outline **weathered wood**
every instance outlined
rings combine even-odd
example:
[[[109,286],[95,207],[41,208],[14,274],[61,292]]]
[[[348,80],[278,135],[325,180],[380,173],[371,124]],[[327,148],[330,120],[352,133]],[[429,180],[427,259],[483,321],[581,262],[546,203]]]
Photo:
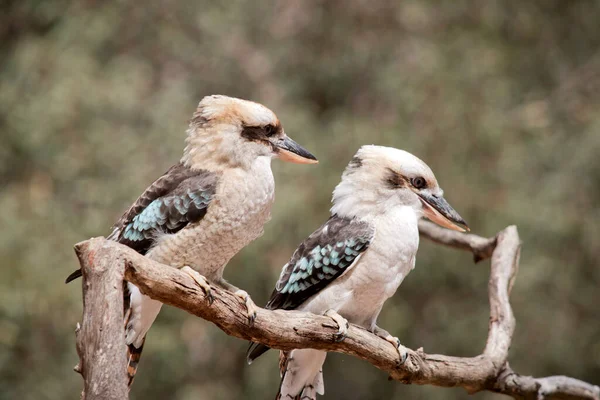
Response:
[[[76,244],[75,251],[79,259],[83,274],[82,284],[83,294],[83,318],[81,326],[76,330],[77,346],[80,361],[75,370],[83,375],[84,383],[83,400],[120,400],[127,399],[128,395],[126,368],[125,345],[123,329],[123,285],[124,263],[109,242],[100,237]]]
[[[301,312],[259,309],[254,325],[249,325],[244,304],[239,297],[214,286],[214,302],[210,304],[205,294],[188,275],[178,270],[152,261],[117,243],[95,239],[79,245],[85,260],[125,260],[125,279],[137,285],[143,293],[166,304],[172,305],[212,322],[229,335],[265,344],[276,349],[312,348],[343,353],[358,357],[389,373],[391,378],[407,383],[436,385],[446,387],[462,387],[471,393],[483,390],[489,390],[509,395],[516,398],[537,399],[543,398],[600,399],[600,388],[572,378],[561,377],[533,378],[516,374],[509,367],[507,357],[515,326],[515,321],[509,301],[509,295],[519,266],[520,241],[516,227],[511,226],[502,231],[494,238],[487,239],[471,234],[462,234],[442,229],[426,221],[419,224],[422,236],[438,243],[472,252],[476,261],[492,257],[489,285],[490,316],[488,337],[484,351],[480,356],[467,358],[427,354],[421,350],[411,351],[407,362],[399,366],[397,353],[391,344],[360,327],[351,324],[345,341],[337,342],[333,338],[337,328],[329,318]],[[113,309],[121,318],[122,299]],[[122,330],[119,337],[122,343]],[[115,266],[124,264],[120,261]]]
[[[490,238],[485,238],[472,234],[462,234],[457,232],[442,228],[432,223],[425,220],[419,220],[419,231],[422,237],[442,245],[472,252],[474,257],[474,261],[477,262],[490,258],[496,246],[496,237]]]
[[[543,378],[536,378],[529,376],[523,376],[515,373],[506,362],[504,368],[488,390],[490,390],[509,395],[515,398],[533,399],[537,400],[554,398],[567,400],[588,399],[598,399],[599,395],[599,390],[598,386],[590,385],[576,379],[564,376],[554,376]]]

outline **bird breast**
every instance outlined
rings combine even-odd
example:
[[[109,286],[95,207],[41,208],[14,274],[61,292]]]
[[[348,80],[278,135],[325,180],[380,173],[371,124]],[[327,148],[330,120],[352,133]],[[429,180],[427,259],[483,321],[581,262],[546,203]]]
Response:
[[[348,272],[335,280],[318,294],[306,302],[301,309],[315,313],[322,313],[332,307],[351,322],[370,328],[377,317],[385,301],[394,294],[402,282],[414,267],[419,241],[417,218],[412,210],[399,208],[384,217],[380,217],[371,222],[375,227],[375,235],[368,250],[364,253]]]
[[[263,227],[270,218],[270,213],[274,198],[274,181],[270,166],[270,159],[260,156],[250,169],[246,170],[239,168],[225,170],[219,181],[216,193],[208,208],[207,213],[202,220],[187,227],[175,234],[163,236],[149,254],[151,258],[176,267],[190,266],[209,278],[216,279],[221,278],[224,267],[233,256],[249,243],[264,233]]]

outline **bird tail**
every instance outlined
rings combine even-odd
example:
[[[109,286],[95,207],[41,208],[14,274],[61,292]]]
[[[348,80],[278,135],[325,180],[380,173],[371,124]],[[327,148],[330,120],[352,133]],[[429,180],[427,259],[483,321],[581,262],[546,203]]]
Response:
[[[279,389],[276,396],[276,400],[286,399],[285,400],[291,399],[296,400],[317,400],[317,394],[324,394],[324,388],[322,372],[320,370],[316,377],[314,382],[303,387],[301,391],[296,395],[291,398],[289,394],[284,398],[282,395],[282,387],[284,380],[285,376],[282,378]]]
[[[280,360],[279,364],[280,368],[281,380],[276,399],[311,400],[317,400],[317,394],[324,395],[324,383],[322,371],[322,366],[327,353],[316,350],[294,350],[290,352],[280,352]]]
[[[66,278],[65,283],[68,283],[82,276],[82,272],[81,269],[77,269],[79,270],[76,270],[72,273]]]
[[[144,345],[146,336],[144,336],[138,348],[133,343],[127,345],[127,366],[128,386],[130,389],[137,371],[138,365]],[[126,281],[123,281],[124,305],[124,325],[126,330],[126,328],[132,313],[131,302],[131,293],[129,289],[129,286]]]
[[[128,362],[127,365],[128,387],[131,387],[132,384],[137,371],[138,365],[141,355],[145,340],[145,336],[141,345],[138,349],[133,344],[127,345],[127,358]]]
[[[257,358],[266,352],[271,348],[263,344],[252,342],[254,343],[251,343],[247,351],[246,359],[247,359],[248,364],[250,364]]]

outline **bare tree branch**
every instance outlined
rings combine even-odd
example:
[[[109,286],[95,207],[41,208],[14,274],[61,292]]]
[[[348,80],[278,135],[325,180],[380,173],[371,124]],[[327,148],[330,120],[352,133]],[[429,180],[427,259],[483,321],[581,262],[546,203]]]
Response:
[[[490,258],[496,246],[496,237],[492,238],[485,238],[472,234],[457,234],[456,232],[442,228],[430,222],[423,220],[419,220],[419,229],[421,236],[439,244],[472,252],[474,256],[474,261],[477,262]]]
[[[426,354],[422,349],[411,351],[407,362],[399,366],[397,352],[391,344],[360,327],[351,324],[345,340],[338,343],[334,340],[337,329],[330,318],[296,311],[268,310],[260,309],[253,325],[248,324],[244,305],[236,295],[214,287],[215,301],[210,305],[205,294],[188,275],[178,270],[152,261],[124,246],[98,238],[79,245],[84,251],[83,259],[88,260],[100,251],[113,260],[125,260],[125,279],[137,285],[143,293],[166,304],[172,305],[212,322],[229,335],[262,343],[277,349],[311,348],[344,353],[358,357],[389,373],[391,378],[407,383],[436,385],[446,387],[462,386],[470,393],[486,390],[507,394],[515,398],[536,399],[547,398],[600,399],[600,388],[572,378],[561,377],[535,378],[516,374],[507,363],[508,352],[515,327],[515,320],[509,302],[509,295],[518,269],[520,248],[520,241],[516,227],[511,226],[500,232],[495,238],[487,239],[471,234],[462,234],[442,229],[430,223],[422,222],[420,228],[422,236],[444,245],[471,251],[477,261],[492,257],[489,285],[490,317],[488,338],[483,354],[468,358]],[[122,331],[118,339],[122,343]]]
[[[102,238],[98,238],[76,244],[75,251],[80,262],[83,274],[83,320],[81,326],[76,329],[77,346],[80,362],[74,369],[84,377],[84,390],[81,398],[87,400],[122,400],[128,396],[123,318],[123,285],[124,263],[115,262],[120,259],[119,251],[115,252],[112,243]]]

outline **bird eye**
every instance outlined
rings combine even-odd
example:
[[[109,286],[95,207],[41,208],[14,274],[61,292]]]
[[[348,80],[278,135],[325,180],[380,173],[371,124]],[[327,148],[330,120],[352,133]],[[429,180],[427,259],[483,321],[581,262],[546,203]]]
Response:
[[[426,180],[422,177],[411,178],[411,183],[415,188],[420,189],[424,188],[426,185]]]
[[[264,129],[266,136],[269,137],[273,136],[276,132],[276,128],[272,125],[266,125]]]

